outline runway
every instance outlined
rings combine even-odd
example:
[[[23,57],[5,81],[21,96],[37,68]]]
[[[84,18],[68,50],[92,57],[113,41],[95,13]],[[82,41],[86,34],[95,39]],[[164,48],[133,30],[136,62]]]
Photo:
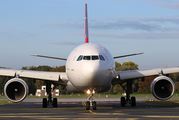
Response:
[[[36,101],[33,97],[34,101],[33,102],[30,98],[31,102],[24,102],[16,104],[6,105],[0,106],[0,119],[6,120],[7,119],[19,120],[30,119],[28,120],[35,119],[52,120],[63,119],[85,119],[90,120],[93,118],[98,119],[96,120],[115,119],[125,120],[128,119],[128,120],[149,119],[179,119],[179,106],[173,106],[159,105],[141,102],[139,100],[136,107],[132,107],[128,105],[125,107],[121,107],[120,105],[120,101],[112,101],[112,98],[108,101],[97,101],[97,110],[85,110],[85,102],[74,101],[68,102],[69,101],[58,102],[58,108],[54,108],[50,107],[46,108],[42,108],[42,106],[41,102],[35,102],[39,100],[38,99],[37,97]],[[69,98],[67,99],[71,99],[73,98]],[[27,101],[29,100],[28,98]]]

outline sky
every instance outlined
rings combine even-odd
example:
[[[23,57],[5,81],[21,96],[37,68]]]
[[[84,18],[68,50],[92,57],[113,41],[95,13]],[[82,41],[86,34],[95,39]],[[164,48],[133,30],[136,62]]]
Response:
[[[113,56],[123,55],[143,52],[144,54],[137,56],[128,57],[127,60],[138,64],[140,70],[145,69],[161,68],[179,66],[179,0],[0,0],[0,66],[15,69],[20,69],[24,66],[31,66],[48,65],[53,67],[67,64],[62,60],[57,60],[30,56],[30,54],[37,54],[58,57],[67,58],[71,51],[76,47],[84,42],[84,26],[85,4],[87,2],[88,8],[89,41],[93,43],[97,43],[107,48]],[[116,62],[122,63],[126,61],[126,58],[115,59]]]

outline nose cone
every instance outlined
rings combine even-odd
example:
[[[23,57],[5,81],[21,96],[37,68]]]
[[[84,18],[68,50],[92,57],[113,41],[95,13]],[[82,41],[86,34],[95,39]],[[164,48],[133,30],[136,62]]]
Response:
[[[84,78],[82,83],[83,85],[83,87],[81,88],[85,89],[83,90],[91,88],[97,90],[95,91],[99,91],[106,87],[110,82],[111,78],[110,71],[102,65],[100,65],[100,63],[96,61],[96,62],[91,63],[93,64],[84,64],[82,70],[83,78]]]
[[[100,63],[94,63],[96,64],[92,63],[94,64],[84,64],[82,70],[82,72],[84,76],[86,83],[87,84],[89,85],[90,82],[92,84],[95,80],[96,79],[98,78],[98,74],[100,69],[99,64]]]

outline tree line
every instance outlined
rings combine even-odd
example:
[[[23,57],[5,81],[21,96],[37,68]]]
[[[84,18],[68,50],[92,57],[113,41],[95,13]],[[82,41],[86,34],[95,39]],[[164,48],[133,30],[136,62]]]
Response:
[[[143,80],[142,78],[136,79],[133,82],[133,87],[132,85],[133,91],[133,92],[137,93],[148,94],[150,93],[150,86],[151,82],[158,76],[148,76],[150,77],[145,77]],[[44,65],[45,66],[37,66],[39,67],[33,66],[27,66],[20,68],[23,70],[27,70],[44,71],[61,72],[65,72],[66,70],[65,66],[60,66],[52,67]],[[31,94],[35,95],[36,89],[41,89],[41,86],[46,84],[45,83],[45,82],[41,80],[28,78],[21,78],[28,84],[29,88],[29,94]],[[118,71],[134,70],[138,70],[138,65],[133,62],[129,61],[130,62],[125,62],[122,64],[115,62],[115,70]],[[114,85],[113,85],[111,89],[108,93],[114,94],[118,94],[125,93],[125,92],[122,87],[118,84]],[[175,85],[175,92],[179,92],[179,73],[174,73],[176,74],[170,74],[169,77],[174,81]],[[1,76],[0,77],[0,94],[4,93],[3,92],[4,87],[5,83],[13,77]],[[67,92],[66,86],[64,86],[60,85],[56,88],[59,89],[60,94],[69,94],[68,90]],[[0,68],[4,68],[5,67],[0,67]],[[124,85],[125,87],[125,84]]]

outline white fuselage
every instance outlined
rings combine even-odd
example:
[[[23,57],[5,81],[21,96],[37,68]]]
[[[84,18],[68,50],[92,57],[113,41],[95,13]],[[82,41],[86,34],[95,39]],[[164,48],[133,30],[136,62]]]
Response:
[[[67,60],[66,67],[67,76],[68,78],[74,87],[75,86],[78,90],[83,91],[84,91],[88,89],[93,89],[97,92],[102,90],[104,89],[111,84],[111,81],[114,75],[114,73],[115,67],[113,58],[109,51],[104,47],[100,45],[92,43],[85,43],[77,47],[72,51]]]

